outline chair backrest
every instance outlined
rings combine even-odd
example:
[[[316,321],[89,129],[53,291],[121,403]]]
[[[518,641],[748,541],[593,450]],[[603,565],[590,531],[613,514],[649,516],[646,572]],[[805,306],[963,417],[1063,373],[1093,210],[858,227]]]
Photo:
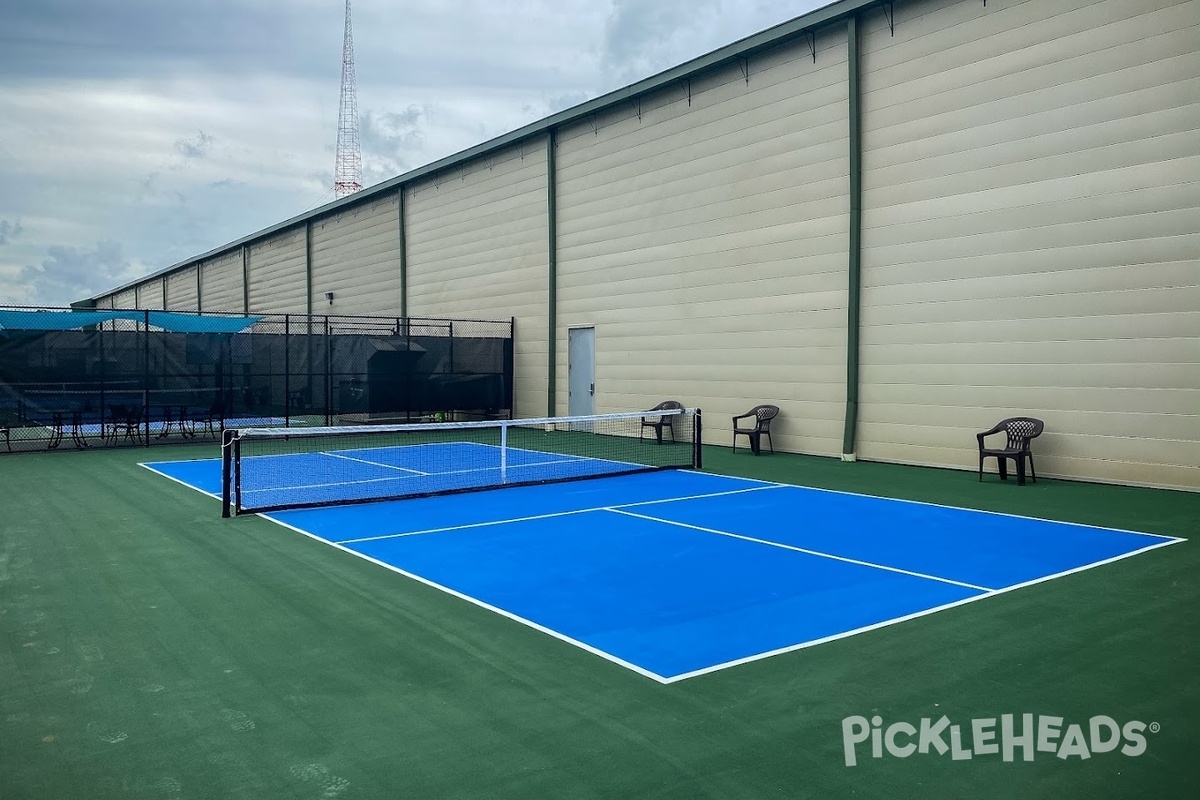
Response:
[[[668,400],[660,403],[651,409],[649,411],[658,411],[682,409],[684,408],[683,404],[678,401],[672,400]]]
[[[757,427],[761,430],[769,430],[770,422],[778,415],[780,410],[777,406],[771,405],[760,405],[753,409],[756,419]]]
[[[1017,417],[1004,420],[998,425],[1003,427],[1007,436],[1007,448],[1024,450],[1028,449],[1030,440],[1040,435],[1044,429],[1044,422],[1035,418],[1023,417]]]

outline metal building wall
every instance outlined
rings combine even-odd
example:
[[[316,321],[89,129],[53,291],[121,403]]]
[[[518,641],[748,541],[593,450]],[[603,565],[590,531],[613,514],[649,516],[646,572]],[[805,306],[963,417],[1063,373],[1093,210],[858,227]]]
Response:
[[[137,308],[137,294],[136,287],[131,287],[113,295],[112,299],[113,305],[112,307],[118,309],[132,309]]]
[[[1040,472],[1079,478],[1200,488],[1200,181],[1200,0],[903,0],[875,5],[836,4],[859,14],[862,141],[861,357],[856,454],[861,458],[974,469],[974,432],[1021,411],[1046,419],[1049,431],[1037,445]],[[851,196],[849,50],[845,19],[815,30],[815,63],[806,37],[713,70],[671,79],[657,90],[557,124],[556,174],[549,178],[544,134],[413,177],[369,199],[249,243],[250,286],[243,288],[241,245],[201,264],[199,306],[207,310],[306,304],[304,223],[310,225],[314,311],[416,315],[517,319],[518,415],[541,415],[550,396],[566,412],[567,329],[596,326],[597,411],[643,408],[670,396],[706,409],[709,442],[728,443],[728,417],[758,402],[777,402],[784,410],[775,440],[780,449],[833,455],[841,452],[847,388]],[[135,305],[126,291],[112,294],[117,308]],[[548,180],[554,181],[556,215],[548,215]],[[176,274],[171,274],[165,301],[175,307]],[[556,306],[547,282],[556,263]],[[546,329],[557,318],[553,348]]]
[[[193,266],[171,274],[167,276],[167,307],[171,310],[198,310],[198,267]]]
[[[544,144],[531,142],[412,186],[405,195],[409,315],[487,320],[517,317],[515,344],[515,395],[517,416],[543,416],[546,410],[548,339],[547,161]]]
[[[248,295],[250,312],[294,313],[307,313],[308,308],[305,228],[301,226],[274,235],[250,246]]]
[[[369,201],[317,220],[312,225],[312,274],[314,313],[392,315],[400,313],[400,268],[398,202],[394,192]],[[335,293],[332,306],[324,298],[326,291]],[[299,242],[302,253],[304,235],[301,231]],[[288,293],[294,303],[295,290]],[[252,285],[255,280],[252,268]]]
[[[558,152],[558,400],[560,414],[567,410],[567,328],[595,325],[597,412],[646,408],[666,398],[705,409],[707,441],[729,444],[729,418],[760,402],[777,403],[783,409],[774,443],[780,449],[832,454],[840,451],[845,394],[847,212],[847,52],[844,35],[838,30],[817,36],[815,64],[807,43],[799,42],[695,80],[684,86],[562,132]]]
[[[162,277],[144,282],[135,287],[136,297],[136,307],[142,309],[161,310],[165,309],[164,285]]]
[[[200,264],[200,308],[205,311],[221,311],[244,312],[243,274],[242,251],[238,248],[208,260]]]
[[[873,15],[863,38],[864,165],[861,458],[975,468],[977,457],[974,433],[1021,412],[1046,420],[1047,432],[1036,444],[1038,472],[1110,481],[1200,487],[1200,156],[1200,3],[1174,0],[1047,0],[987,5],[930,0],[895,4],[894,36],[882,14]]]

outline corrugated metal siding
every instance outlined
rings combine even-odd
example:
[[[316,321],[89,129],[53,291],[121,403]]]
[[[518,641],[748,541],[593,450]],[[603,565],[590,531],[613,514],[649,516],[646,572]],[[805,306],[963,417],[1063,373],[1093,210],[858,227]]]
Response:
[[[213,258],[201,264],[200,289],[201,293],[200,304],[203,311],[228,311],[242,313],[244,309],[242,252],[239,248],[230,252]]]
[[[1040,473],[1122,482],[1196,487],[1200,485],[1200,200],[1198,136],[1200,125],[1200,2],[1046,0],[983,6],[944,0],[897,4],[894,38],[881,18],[874,17],[864,40],[863,359],[859,454],[865,458],[975,468],[975,434],[1005,416],[1023,413],[1045,419],[1048,431],[1035,445]]]
[[[844,32],[840,29],[818,36],[816,64],[804,42],[751,59],[744,72],[737,66],[692,82],[690,105],[686,87],[563,133],[559,151],[559,408],[566,411],[567,327],[577,325],[596,326],[597,412],[638,409],[669,398],[705,408],[707,440],[729,444],[730,417],[764,401],[782,406],[775,443],[780,449],[831,454],[840,451],[845,390],[848,219],[847,54]]]
[[[399,313],[400,299],[398,199],[394,193],[315,222],[312,226],[312,269],[315,313],[395,315]],[[332,306],[324,302],[324,293],[334,291],[335,299]],[[299,243],[303,249],[303,231]]]
[[[198,310],[198,267],[192,266],[170,275],[167,279],[167,302],[169,310]]]
[[[409,315],[479,319],[516,319],[514,389],[518,416],[544,416],[546,409],[548,362],[548,333],[547,168],[544,143],[531,143],[493,155],[491,161],[475,163],[464,170],[416,185],[406,195],[406,234],[408,246]]]
[[[279,234],[250,246],[249,265],[249,308],[250,312],[306,313],[308,309],[305,244],[305,229],[301,227]]]
[[[113,296],[113,308],[120,309],[133,309],[137,308],[136,286],[117,293]]]
[[[160,310],[165,309],[164,294],[164,286],[162,278],[157,278],[135,286],[137,307],[145,309]]]

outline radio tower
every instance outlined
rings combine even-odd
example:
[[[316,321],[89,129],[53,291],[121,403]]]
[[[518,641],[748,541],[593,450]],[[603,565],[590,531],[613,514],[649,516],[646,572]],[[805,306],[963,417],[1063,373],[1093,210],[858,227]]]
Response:
[[[362,168],[359,135],[351,17],[351,1],[345,0],[345,26],[342,65],[334,186],[335,196],[340,198],[362,190]]]

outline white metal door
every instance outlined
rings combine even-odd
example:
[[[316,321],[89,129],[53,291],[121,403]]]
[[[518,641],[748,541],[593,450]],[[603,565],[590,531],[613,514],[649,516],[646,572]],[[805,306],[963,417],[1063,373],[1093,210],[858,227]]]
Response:
[[[572,328],[568,330],[568,415],[577,416],[594,414],[595,374],[595,330],[591,327],[584,328]]]

